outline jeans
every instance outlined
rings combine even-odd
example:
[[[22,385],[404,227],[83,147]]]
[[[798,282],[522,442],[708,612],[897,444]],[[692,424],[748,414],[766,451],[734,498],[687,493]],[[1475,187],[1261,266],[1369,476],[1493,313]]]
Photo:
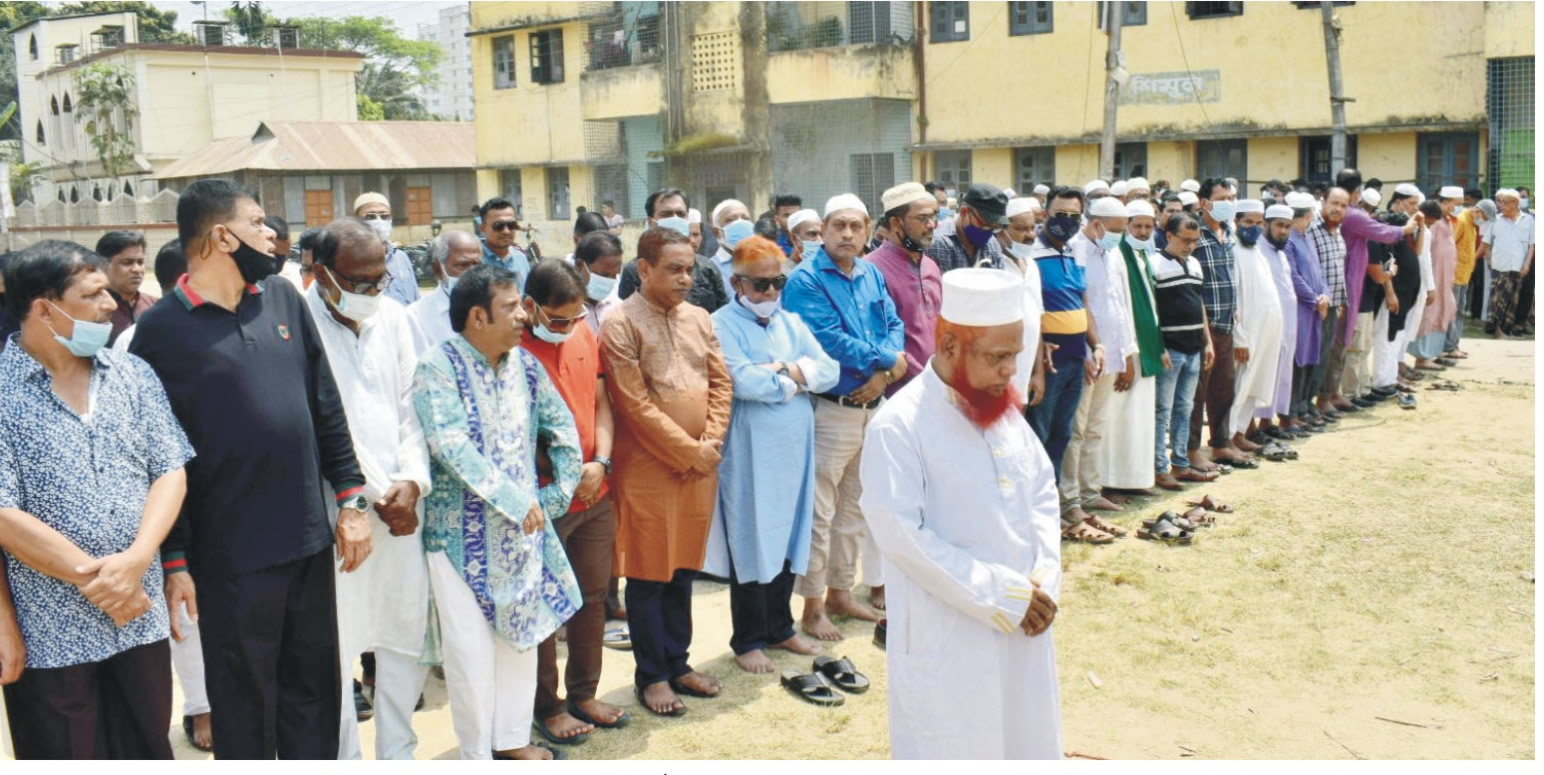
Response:
[[[1187,468],[1189,463],[1187,454],[1194,400],[1204,358],[1204,351],[1188,355],[1169,348],[1171,366],[1157,375],[1155,451],[1155,470],[1160,475],[1169,472],[1171,456],[1166,452],[1166,445],[1172,449],[1172,465],[1177,468]]]
[[[1052,462],[1056,481],[1060,481],[1062,460],[1070,440],[1083,387],[1084,368],[1082,360],[1068,360],[1054,364],[1056,371],[1045,375],[1046,382],[1045,397],[1039,405],[1030,408],[1028,418],[1030,425],[1044,447]]]

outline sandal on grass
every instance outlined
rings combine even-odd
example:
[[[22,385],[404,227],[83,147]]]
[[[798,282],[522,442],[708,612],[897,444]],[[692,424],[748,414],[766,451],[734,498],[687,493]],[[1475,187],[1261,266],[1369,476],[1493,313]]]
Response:
[[[1113,536],[1088,524],[1087,521],[1081,521],[1073,525],[1066,527],[1062,533],[1062,539],[1068,541],[1074,541],[1092,544],[1106,544],[1111,543],[1115,540]]]
[[[801,699],[821,707],[839,707],[845,703],[845,697],[833,691],[833,687],[823,675],[811,673],[802,673],[792,670],[782,672],[781,683],[783,687]]]
[[[1172,511],[1165,511],[1157,518],[1142,521],[1142,527],[1152,530],[1161,523],[1167,522],[1183,531],[1194,531],[1198,525],[1186,516],[1180,515]]]
[[[1208,494],[1203,496],[1200,501],[1187,501],[1187,505],[1203,507],[1209,511],[1226,514],[1234,511],[1230,505],[1223,502],[1219,499],[1214,498]]]
[[[852,694],[861,694],[871,688],[869,679],[857,671],[851,660],[845,657],[838,659],[826,655],[815,658],[813,665],[814,670],[843,691]]]
[[[1085,521],[1087,524],[1096,529],[1104,532],[1117,538],[1123,538],[1128,534],[1128,530],[1091,514]]]
[[[1192,540],[1192,533],[1181,529],[1166,519],[1160,519],[1149,527],[1136,531],[1139,539],[1159,541],[1171,545],[1189,545]]]

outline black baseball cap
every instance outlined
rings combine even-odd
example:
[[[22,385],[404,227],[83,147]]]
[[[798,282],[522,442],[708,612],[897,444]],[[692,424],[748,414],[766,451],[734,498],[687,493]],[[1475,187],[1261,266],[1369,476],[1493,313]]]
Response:
[[[1000,188],[987,183],[972,183],[959,200],[961,205],[970,207],[992,225],[1007,225],[1009,221],[1006,212],[1008,197]]]

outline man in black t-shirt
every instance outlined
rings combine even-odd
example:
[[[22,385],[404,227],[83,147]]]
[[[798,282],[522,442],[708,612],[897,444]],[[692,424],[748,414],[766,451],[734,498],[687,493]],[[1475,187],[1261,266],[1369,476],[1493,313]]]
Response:
[[[1204,278],[1200,261],[1192,256],[1201,236],[1200,225],[1194,217],[1185,213],[1176,213],[1165,218],[1166,247],[1152,258],[1148,266],[1153,280],[1156,309],[1165,349],[1162,372],[1157,375],[1155,454],[1155,484],[1169,490],[1181,490],[1183,481],[1204,482],[1218,479],[1219,473],[1198,471],[1191,466],[1187,450],[1194,399],[1201,372],[1212,367],[1214,355],[1202,293]]]

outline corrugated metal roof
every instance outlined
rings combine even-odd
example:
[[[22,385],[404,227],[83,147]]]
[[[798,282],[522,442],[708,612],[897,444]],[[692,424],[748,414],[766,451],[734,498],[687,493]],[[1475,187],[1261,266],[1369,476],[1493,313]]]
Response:
[[[152,178],[161,179],[206,177],[246,170],[294,172],[395,171],[414,169],[472,169],[476,164],[474,123],[466,122],[398,121],[368,121],[360,122],[262,122],[250,138],[237,137],[217,140],[157,172]]]

